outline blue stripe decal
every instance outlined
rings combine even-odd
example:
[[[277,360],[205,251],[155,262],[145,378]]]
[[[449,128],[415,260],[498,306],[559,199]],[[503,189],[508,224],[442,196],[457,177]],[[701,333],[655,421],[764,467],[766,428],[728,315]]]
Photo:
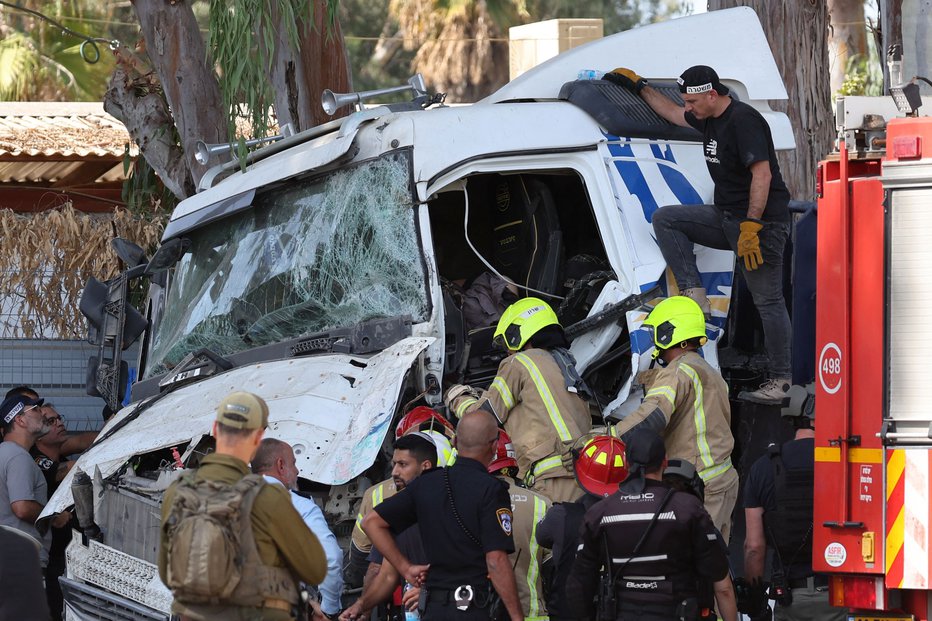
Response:
[[[733,272],[700,272],[700,276],[703,286],[706,290],[708,295],[726,295],[721,287],[730,288],[732,285],[734,276]]]
[[[656,201],[638,163],[634,161],[625,161],[619,160],[614,162],[615,166],[619,173],[621,179],[629,193],[637,197],[641,205],[646,220],[650,222],[653,214],[658,208]],[[634,154],[630,141],[626,139],[626,142],[608,142],[609,153],[615,158],[633,158]]]
[[[703,202],[701,197],[678,169],[659,163],[658,164],[661,174],[670,189],[676,197],[679,203],[684,205],[695,204],[702,204]],[[652,153],[657,160],[668,162],[672,164],[676,164],[676,160],[671,145],[667,145],[662,149],[660,145],[652,143],[651,148]]]
[[[633,351],[638,354],[643,354],[651,350],[654,346],[650,333],[647,329],[637,329],[631,334],[630,339]]]

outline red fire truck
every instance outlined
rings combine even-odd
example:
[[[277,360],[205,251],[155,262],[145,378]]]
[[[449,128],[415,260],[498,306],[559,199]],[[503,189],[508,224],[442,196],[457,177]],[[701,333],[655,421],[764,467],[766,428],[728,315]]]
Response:
[[[932,542],[930,532],[932,473],[932,117],[891,118],[888,100],[877,98],[855,98],[840,105],[843,134],[837,152],[819,165],[817,270],[815,503],[813,529],[813,568],[830,576],[830,599],[834,605],[849,608],[851,620],[930,619],[932,611]]]

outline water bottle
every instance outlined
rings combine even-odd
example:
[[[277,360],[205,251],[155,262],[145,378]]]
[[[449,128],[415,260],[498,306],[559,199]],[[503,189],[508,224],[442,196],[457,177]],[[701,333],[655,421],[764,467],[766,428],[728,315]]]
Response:
[[[418,610],[410,611],[405,606],[405,621],[420,621],[420,616]],[[414,587],[408,582],[405,582],[403,589],[403,593],[405,593]]]
[[[578,74],[577,80],[597,80],[602,78],[605,72],[598,70],[587,69],[585,70],[580,70]]]

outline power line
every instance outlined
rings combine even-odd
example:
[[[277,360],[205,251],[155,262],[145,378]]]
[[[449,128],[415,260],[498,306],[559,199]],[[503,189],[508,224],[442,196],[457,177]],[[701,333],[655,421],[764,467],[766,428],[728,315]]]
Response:
[[[69,28],[63,24],[37,11],[8,2],[4,0],[0,0],[0,5],[5,6],[11,9],[27,13],[47,22],[62,30],[62,32],[76,38],[83,39],[79,51],[81,56],[84,61],[90,64],[95,64],[100,60],[101,54],[97,43],[106,43],[113,51],[120,46],[120,41],[113,39],[114,40],[98,37],[92,37],[83,33],[78,32]],[[93,50],[92,54],[88,56],[87,49]]]

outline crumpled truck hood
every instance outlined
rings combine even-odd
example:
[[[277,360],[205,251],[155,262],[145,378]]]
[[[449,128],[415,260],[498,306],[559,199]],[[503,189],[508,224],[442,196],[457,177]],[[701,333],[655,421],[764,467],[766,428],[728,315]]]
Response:
[[[164,397],[120,430],[83,454],[43,510],[40,520],[73,504],[70,484],[78,468],[94,478],[96,469],[104,479],[120,469],[131,457],[174,446],[183,454],[211,430],[217,404],[232,390],[248,390],[264,398],[270,409],[268,435],[293,445],[300,475],[315,482],[335,485],[345,483],[361,473],[374,462],[393,418],[404,378],[417,356],[436,339],[429,337],[409,337],[370,358],[333,354],[258,363],[236,368],[217,376],[183,387]],[[119,412],[102,430],[101,436],[134,410],[135,403]]]

